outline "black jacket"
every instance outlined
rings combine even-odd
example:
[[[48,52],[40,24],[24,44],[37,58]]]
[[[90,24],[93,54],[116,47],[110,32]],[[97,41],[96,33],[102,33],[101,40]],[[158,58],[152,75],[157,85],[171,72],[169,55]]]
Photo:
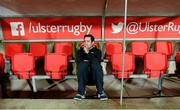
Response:
[[[81,62],[87,62],[91,63],[95,62],[96,63],[100,63],[101,61],[101,51],[95,46],[93,46],[89,51],[88,55],[86,52],[85,54],[85,52],[83,48],[84,47],[79,47],[81,48],[77,51],[76,56],[76,61],[77,65]]]

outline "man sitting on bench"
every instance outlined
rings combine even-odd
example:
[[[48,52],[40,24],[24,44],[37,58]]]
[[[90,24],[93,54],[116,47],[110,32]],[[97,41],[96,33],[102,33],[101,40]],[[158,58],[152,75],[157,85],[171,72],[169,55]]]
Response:
[[[106,100],[108,99],[105,93],[104,94],[103,83],[103,71],[101,65],[100,66],[101,60],[101,51],[95,46],[94,45],[94,36],[93,36],[90,34],[84,36],[84,42],[83,44],[78,51],[76,55],[77,72],[78,84],[78,90],[76,96],[73,98],[76,100],[80,100],[84,98],[85,98],[85,89],[88,79],[89,70],[93,77],[94,82],[96,86],[97,92],[97,97],[101,100]]]

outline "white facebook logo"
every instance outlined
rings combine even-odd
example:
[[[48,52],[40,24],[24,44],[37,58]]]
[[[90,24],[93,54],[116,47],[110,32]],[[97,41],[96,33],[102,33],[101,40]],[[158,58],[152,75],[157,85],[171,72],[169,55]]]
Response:
[[[24,36],[25,35],[24,26],[23,22],[12,22],[10,23],[12,36]]]

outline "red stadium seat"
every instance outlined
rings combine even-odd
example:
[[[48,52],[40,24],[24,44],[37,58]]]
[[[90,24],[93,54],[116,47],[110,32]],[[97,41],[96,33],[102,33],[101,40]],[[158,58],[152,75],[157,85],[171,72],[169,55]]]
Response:
[[[173,53],[173,49],[172,42],[162,41],[157,41],[159,42],[155,42],[155,47],[154,45],[155,51],[156,52],[158,52],[166,54],[169,59]]]
[[[177,52],[176,55],[176,60],[175,58],[176,62],[180,63],[180,52]]]
[[[148,42],[132,42],[131,45],[132,50],[132,54],[138,57],[143,57],[149,50],[149,46]]]
[[[53,79],[63,79],[66,74],[67,76],[67,56],[60,54],[52,53],[50,53],[46,55],[45,58],[45,68],[46,74],[52,78]]]
[[[12,56],[13,57],[15,54],[19,53],[23,53],[23,44],[17,43],[6,43],[5,48],[5,55],[7,60],[10,60]]]
[[[44,67],[44,57],[47,53],[47,44],[42,42],[37,42],[39,43],[30,43],[29,48],[29,53],[30,53],[34,56],[35,60],[35,68],[36,74],[45,74]],[[43,71],[40,71],[41,70]]]
[[[180,74],[180,52],[177,52],[176,55],[175,60],[176,64],[176,68],[175,72],[176,74]]]
[[[113,54],[121,54],[123,50],[122,43],[114,42],[107,42],[106,45],[106,58],[109,59],[110,59]]]
[[[12,56],[12,68],[14,75],[16,75],[18,78],[23,79],[29,79],[33,76],[35,75],[34,68],[34,56],[33,58],[32,54],[26,53],[17,53],[19,54],[15,54],[13,58]]]
[[[165,72],[167,69],[168,68],[167,63],[167,56],[165,54],[156,52],[147,52],[149,53],[145,54],[144,63],[144,73],[146,74],[151,78],[155,78],[160,77],[160,73],[163,73],[161,74],[165,73]]]
[[[72,48],[72,43],[68,42],[66,43],[55,43],[55,53],[63,54],[68,56],[69,59],[73,58],[72,57],[72,53],[73,49]]]
[[[3,55],[4,54],[0,53],[0,71],[3,72],[4,72],[4,64],[5,66]]]
[[[124,72],[124,78],[128,78],[131,74],[133,74],[135,64],[134,63],[134,56],[130,53],[125,53],[125,57]],[[113,72],[119,73],[117,74],[118,78],[122,78],[122,55],[124,54],[113,54],[112,57],[112,64]]]
[[[42,57],[46,55],[47,53],[47,45],[44,43],[30,43],[30,51],[28,52],[32,53],[33,56],[38,57]]]

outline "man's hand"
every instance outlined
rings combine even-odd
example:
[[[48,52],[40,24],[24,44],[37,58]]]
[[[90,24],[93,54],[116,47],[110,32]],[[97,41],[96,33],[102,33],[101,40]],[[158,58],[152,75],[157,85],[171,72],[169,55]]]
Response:
[[[88,54],[89,52],[89,49],[85,44],[83,48],[85,52],[86,53]]]

